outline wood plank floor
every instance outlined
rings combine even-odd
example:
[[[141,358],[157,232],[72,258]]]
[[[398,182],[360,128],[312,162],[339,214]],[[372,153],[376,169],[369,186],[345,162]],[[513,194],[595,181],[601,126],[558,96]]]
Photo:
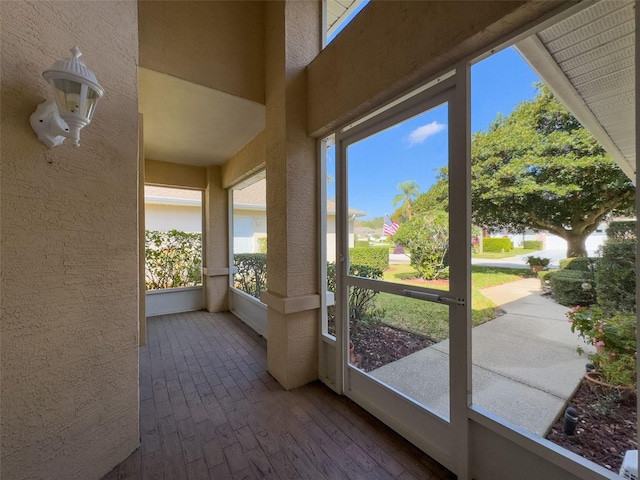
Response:
[[[102,480],[164,479],[168,480],[235,479],[431,479],[454,479],[455,476],[348,399],[337,395],[318,381],[287,393],[266,371],[266,341],[229,313],[194,312],[147,319],[148,343],[140,352],[140,416],[141,446]]]

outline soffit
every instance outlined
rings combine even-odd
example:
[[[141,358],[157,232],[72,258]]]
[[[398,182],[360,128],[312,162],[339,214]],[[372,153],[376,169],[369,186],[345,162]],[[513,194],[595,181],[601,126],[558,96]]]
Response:
[[[606,0],[595,4],[517,44],[517,48],[536,72],[577,118],[599,141],[630,178],[635,181],[636,160],[635,137],[635,60],[634,53],[635,23],[634,2],[630,0]]]
[[[145,158],[199,166],[222,165],[265,128],[265,106],[245,99],[141,67],[138,70],[139,108],[143,118]]]
[[[327,36],[329,36],[337,29],[363,0],[326,0],[326,20]]]

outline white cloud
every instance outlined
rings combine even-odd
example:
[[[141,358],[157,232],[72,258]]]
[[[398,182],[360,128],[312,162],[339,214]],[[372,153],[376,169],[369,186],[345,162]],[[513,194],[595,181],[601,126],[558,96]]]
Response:
[[[436,134],[446,129],[446,125],[434,121],[430,123],[419,127],[412,131],[405,139],[409,142],[409,146],[413,146],[417,144],[423,143],[427,138]]]

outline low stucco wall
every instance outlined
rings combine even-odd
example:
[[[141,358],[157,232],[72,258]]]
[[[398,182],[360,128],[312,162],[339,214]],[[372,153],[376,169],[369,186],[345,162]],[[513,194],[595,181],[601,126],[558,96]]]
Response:
[[[137,5],[135,1],[91,2],[0,2],[2,52],[1,61],[1,150],[2,158],[1,203],[2,312],[1,363],[2,478],[14,480],[99,479],[138,447],[138,254],[137,181],[138,130],[136,74],[137,52]],[[68,143],[51,149],[38,141],[28,122],[37,104],[53,95],[40,73],[59,59],[70,56],[68,49],[77,44],[84,53],[83,58],[107,93],[98,103],[93,122],[82,130],[79,149]]]

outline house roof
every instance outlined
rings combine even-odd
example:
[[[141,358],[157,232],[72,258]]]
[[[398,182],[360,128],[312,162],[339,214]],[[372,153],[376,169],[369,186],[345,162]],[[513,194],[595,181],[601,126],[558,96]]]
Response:
[[[585,2],[586,8],[524,40],[517,43],[516,47],[535,71],[578,120],[589,130],[627,175],[634,181],[636,168],[635,129],[635,59],[634,52],[635,30],[635,2],[630,0],[590,2]]]
[[[146,203],[173,205],[201,205],[202,199],[202,191],[198,190],[191,190],[180,188],[170,188],[145,185],[145,199]],[[234,208],[240,208],[262,210],[266,209],[266,180],[264,179],[240,189],[233,189]],[[335,216],[336,210],[336,205],[335,200],[327,199],[327,213]],[[366,216],[366,212],[353,208],[349,208],[349,214],[357,217]]]

